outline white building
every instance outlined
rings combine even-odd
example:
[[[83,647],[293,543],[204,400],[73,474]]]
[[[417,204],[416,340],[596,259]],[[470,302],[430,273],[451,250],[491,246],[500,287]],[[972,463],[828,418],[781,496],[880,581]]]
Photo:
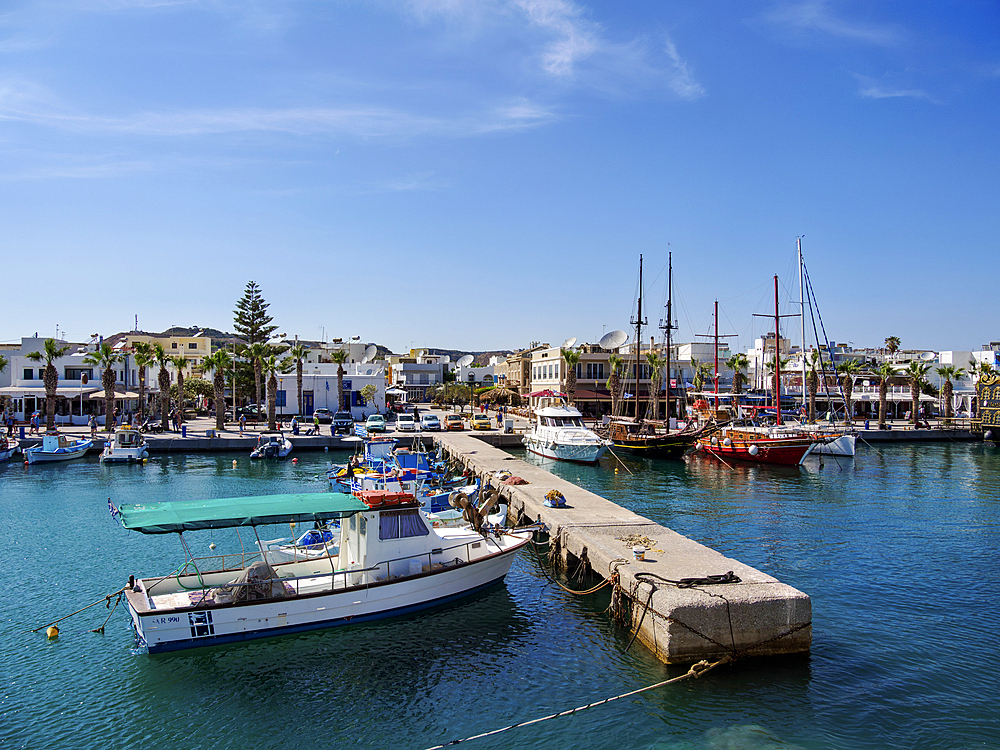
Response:
[[[98,415],[98,422],[103,424],[103,410],[104,406],[102,381],[103,369],[83,362],[85,358],[97,350],[99,344],[96,339],[86,345],[57,340],[56,346],[70,346],[66,355],[52,362],[59,375],[57,390],[56,424],[86,424],[91,414]],[[10,385],[0,388],[0,395],[6,396],[12,405],[15,419],[23,422],[35,411],[45,413],[44,402],[45,397],[44,374],[47,365],[44,360],[36,362],[26,356],[33,352],[44,352],[46,337],[23,337],[19,349],[7,349],[4,354],[9,360]],[[116,382],[121,390],[129,382],[138,379],[134,364],[129,357],[114,368]]]
[[[341,409],[341,404],[350,411],[356,420],[364,418],[371,414],[386,412],[386,388],[385,367],[382,363],[354,364],[344,364],[343,397],[339,405],[337,397],[337,363],[313,363],[303,366],[303,396],[301,406],[297,400],[297,373],[277,375],[278,385],[276,404],[276,414],[295,414],[309,416],[318,408],[326,408],[335,412]],[[373,401],[366,402],[360,392],[369,384],[376,387]]]

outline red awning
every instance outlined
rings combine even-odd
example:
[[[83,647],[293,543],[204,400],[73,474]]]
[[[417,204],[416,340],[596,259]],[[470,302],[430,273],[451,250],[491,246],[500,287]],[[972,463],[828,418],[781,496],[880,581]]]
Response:
[[[565,398],[566,394],[562,393],[549,389],[545,389],[545,390],[534,392],[527,394],[527,398],[556,397]]]

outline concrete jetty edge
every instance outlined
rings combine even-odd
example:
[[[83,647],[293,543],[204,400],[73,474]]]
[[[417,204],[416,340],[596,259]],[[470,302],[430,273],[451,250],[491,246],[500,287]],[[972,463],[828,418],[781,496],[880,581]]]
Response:
[[[542,521],[550,530],[550,541],[568,571],[583,565],[590,572],[607,580],[617,571],[615,589],[626,624],[660,661],[670,664],[683,664],[705,659],[712,661],[727,656],[772,656],[809,652],[812,638],[811,600],[806,594],[766,574],[696,542],[625,508],[519,459],[468,434],[446,433],[434,437],[448,455],[496,488],[509,505],[512,516],[525,522]],[[681,588],[655,580],[641,580],[635,574],[651,573],[671,581],[725,574],[731,571],[741,579],[740,583]],[[642,562],[633,559],[632,544],[619,539],[627,535],[641,535],[655,542]],[[529,482],[525,485],[505,485],[490,476],[498,470],[507,470]],[[566,497],[567,508],[545,508],[545,494],[554,488]]]

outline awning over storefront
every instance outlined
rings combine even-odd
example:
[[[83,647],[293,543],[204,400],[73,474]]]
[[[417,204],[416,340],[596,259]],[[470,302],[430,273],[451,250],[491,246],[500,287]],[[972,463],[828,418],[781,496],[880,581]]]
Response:
[[[16,397],[46,397],[46,390],[44,387],[24,386],[7,386],[0,389],[0,394]],[[97,389],[90,387],[57,387],[56,394],[57,396],[69,398],[76,398],[82,395],[87,395],[92,393]]]

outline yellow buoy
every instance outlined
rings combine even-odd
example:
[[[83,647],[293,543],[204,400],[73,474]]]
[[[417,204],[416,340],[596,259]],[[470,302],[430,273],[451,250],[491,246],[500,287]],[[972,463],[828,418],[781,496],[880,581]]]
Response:
[[[49,640],[54,639],[58,637],[59,631],[58,626],[52,625],[47,628],[46,633]]]
[[[235,468],[237,467],[237,461],[235,458],[232,462],[232,467]]]

